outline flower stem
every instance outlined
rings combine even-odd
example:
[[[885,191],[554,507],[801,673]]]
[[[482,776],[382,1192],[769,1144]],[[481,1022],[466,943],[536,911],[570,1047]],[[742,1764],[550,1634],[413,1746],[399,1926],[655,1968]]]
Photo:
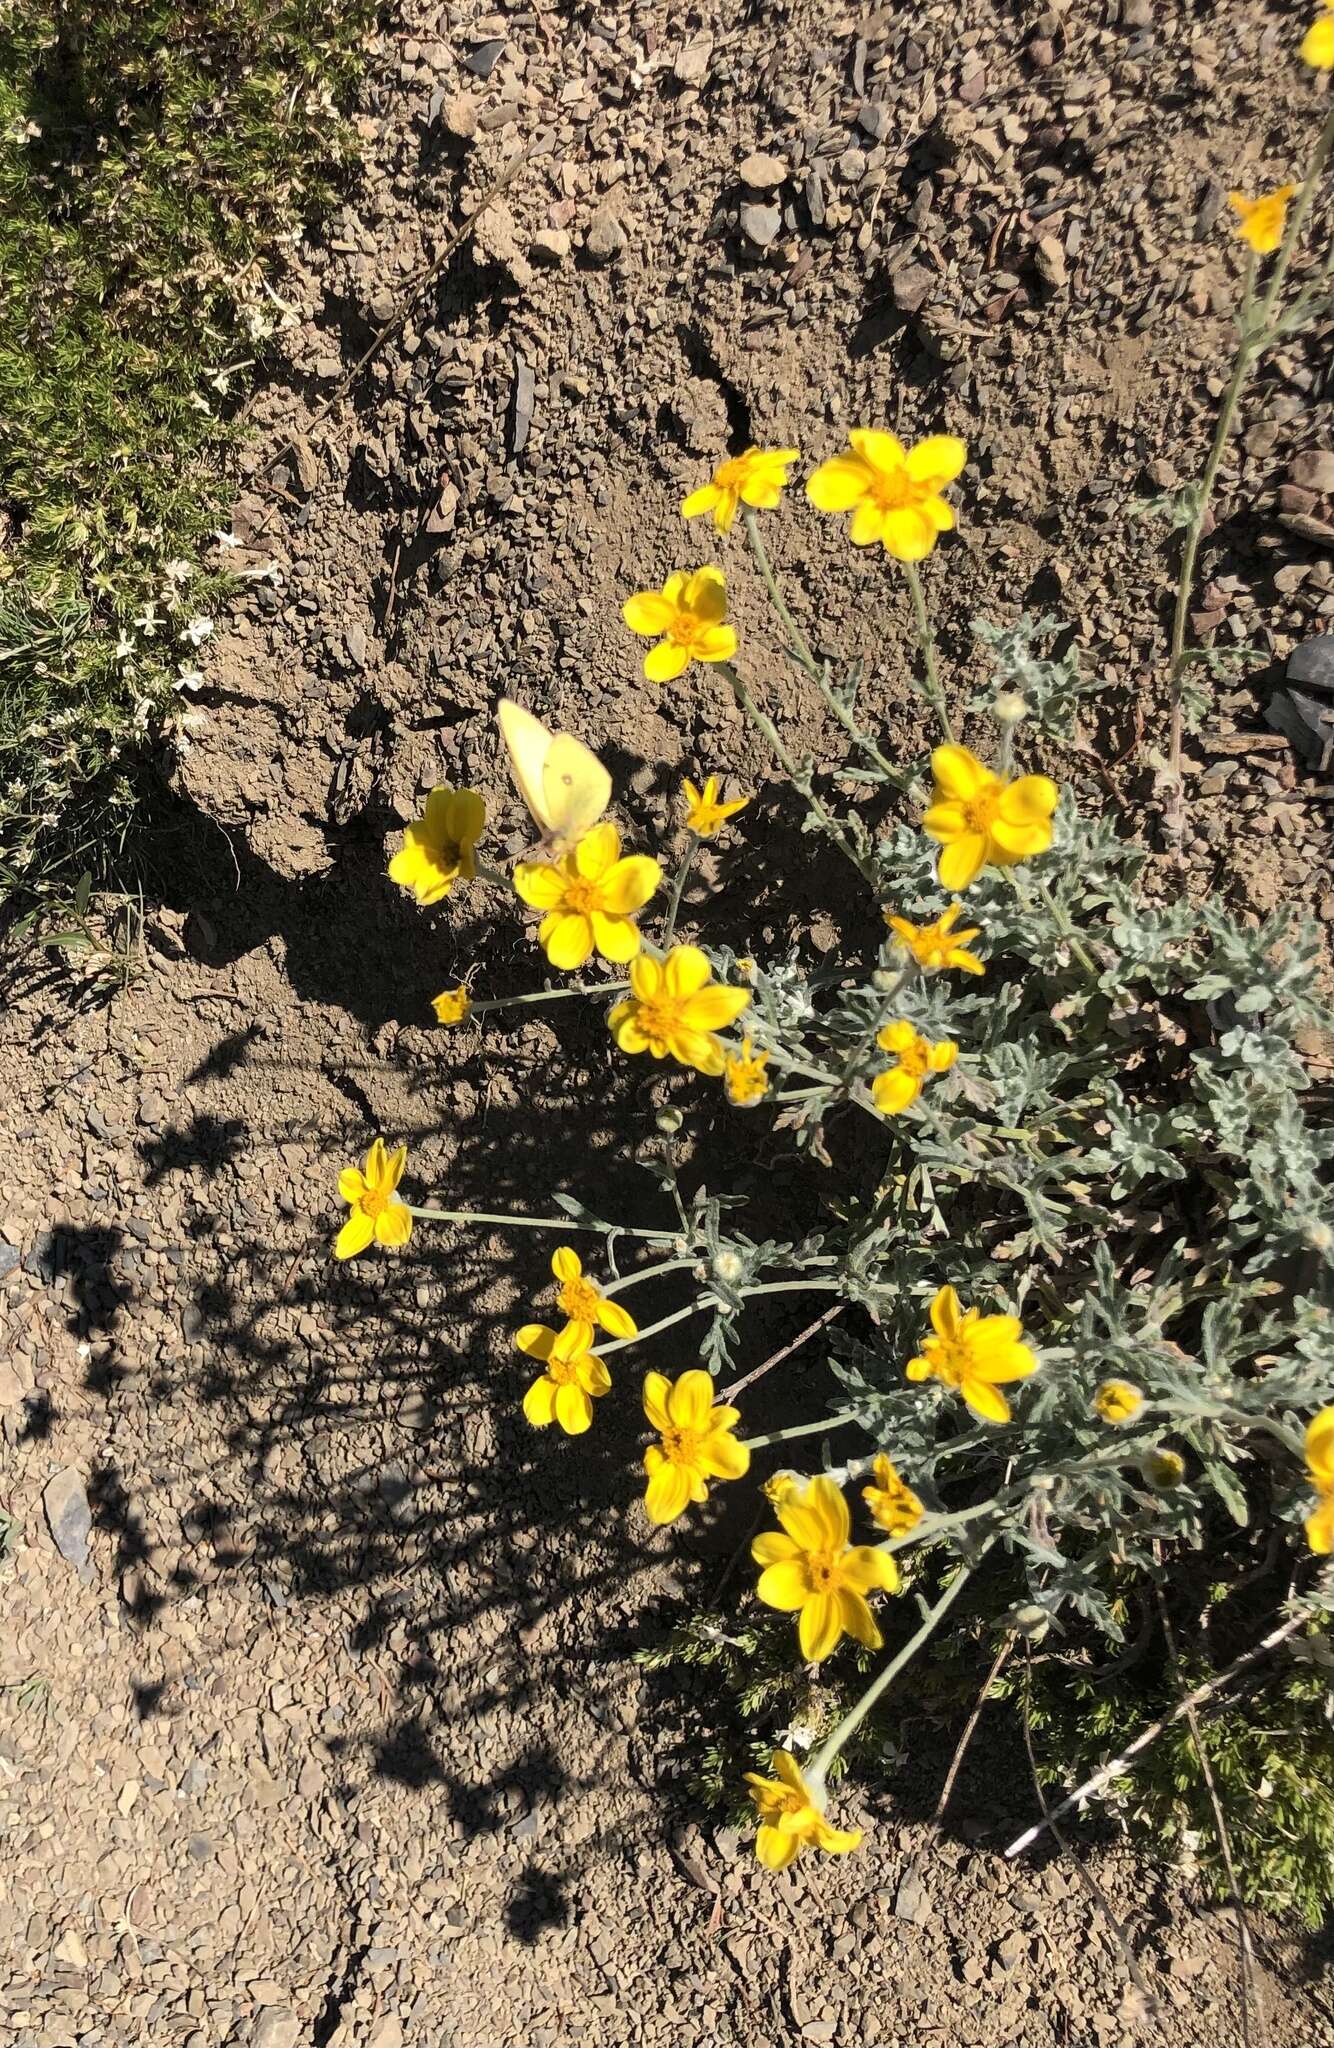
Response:
[[[660,944],[664,954],[671,944],[684,888],[701,843],[699,836],[692,831],[688,836],[688,843],[676,875]]]
[[[839,822],[814,793],[810,776],[800,769],[785,745],[772,721],[759,709],[739,673],[728,663],[718,664],[732,685],[739,708],[767,741],[795,789],[804,796],[818,822],[833,842],[871,887],[877,887],[874,865],[856,852]]]
[[[752,508],[742,506],[742,518],[752,555],[770,598],[787,633],[793,654],[812,677],[818,680],[821,672],[808,642],[794,620],[783,596],[759,531],[758,521]]]
[[[924,688],[927,699],[939,717],[946,743],[954,744],[954,736],[937,667],[934,637],[930,624],[920,573],[916,562],[904,562],[902,566],[909,586],[914,614],[918,646],[923,659],[925,673]]]
[[[611,1297],[640,1282],[673,1271],[697,1265],[699,1260],[691,1258],[680,1258],[653,1263],[610,1281],[600,1289],[604,1296]]]
[[[1043,880],[1034,876],[1034,886],[1049,912],[1059,933],[1089,977],[1095,981],[1099,978],[1099,968],[1075,931],[1071,920],[1058,904],[1048,884]]]
[[[863,1411],[856,1409],[847,1409],[825,1417],[818,1421],[789,1427],[743,1440],[746,1447],[753,1450],[827,1431],[860,1418]]]
[[[485,1000],[470,1004],[469,1014],[475,1016],[508,1008],[575,997],[619,994],[629,986],[625,980],[570,985],[558,988],[533,991],[506,998]]]
[[[1181,759],[1183,728],[1182,683],[1187,662],[1186,631],[1199,545],[1206,516],[1239,401],[1254,366],[1276,336],[1275,313],[1282,286],[1315,195],[1317,184],[1334,143],[1334,110],[1321,128],[1300,192],[1290,212],[1282,242],[1254,321],[1249,317],[1255,309],[1254,287],[1257,264],[1254,251],[1249,256],[1239,318],[1240,334],[1231,377],[1222,399],[1213,441],[1200,482],[1182,550],[1172,628],[1169,675],[1171,714],[1169,750],[1171,826],[1178,839],[1183,826]]]
[[[638,1331],[635,1336],[615,1340],[595,1348],[593,1355],[601,1357],[647,1339],[703,1310],[724,1310],[727,1304],[706,1293],[692,1303]],[[742,1288],[740,1292],[743,1299],[786,1292],[837,1291],[841,1285],[837,1278],[831,1278],[762,1283]]]
[[[805,1773],[808,1783],[817,1787],[823,1784],[828,1768],[892,1682],[930,1638],[976,1570],[975,1566],[961,1568],[909,1640],[895,1655],[826,1739]]]
[[[609,1237],[621,1235],[666,1244],[675,1243],[680,1232],[638,1228],[592,1221],[581,1221],[568,1216],[536,1217],[518,1213],[510,1214],[449,1210],[406,1204],[415,1219],[465,1224],[501,1225],[524,1228],[553,1229],[564,1232],[593,1232]]]

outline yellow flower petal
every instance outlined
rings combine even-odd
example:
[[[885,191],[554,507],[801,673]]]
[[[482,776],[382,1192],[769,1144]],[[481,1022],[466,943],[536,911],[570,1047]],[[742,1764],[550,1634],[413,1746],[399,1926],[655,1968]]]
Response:
[[[664,639],[648,651],[643,663],[643,674],[647,680],[657,683],[664,683],[678,678],[689,664],[690,654],[686,647],[670,639]]]
[[[642,592],[631,597],[622,605],[622,616],[626,625],[634,632],[647,636],[659,636],[667,632],[675,616],[675,606],[663,592]]]
[[[848,512],[864,497],[870,487],[871,475],[869,464],[854,455],[835,457],[820,465],[807,480],[806,489],[808,499],[819,510],[834,513]]]
[[[356,1209],[347,1219],[340,1230],[334,1244],[334,1256],[341,1261],[355,1256],[366,1249],[372,1241],[374,1233],[374,1221],[364,1210]]]

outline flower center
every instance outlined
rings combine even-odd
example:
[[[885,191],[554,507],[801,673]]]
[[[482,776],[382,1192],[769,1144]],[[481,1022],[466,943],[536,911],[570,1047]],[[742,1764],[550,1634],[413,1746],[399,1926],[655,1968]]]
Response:
[[[577,875],[566,882],[564,892],[564,909],[577,914],[587,915],[601,908],[601,897],[598,883]]]
[[[569,1320],[596,1323],[600,1298],[596,1288],[582,1277],[562,1284],[559,1295],[559,1306]]]
[[[667,638],[692,652],[699,638],[709,630],[707,622],[697,617],[695,613],[681,606],[676,612],[667,630]]]
[[[833,1551],[807,1553],[805,1560],[805,1571],[809,1590],[816,1595],[835,1592],[841,1587],[842,1581],[839,1552]]]
[[[696,1430],[668,1425],[661,1433],[662,1446],[666,1457],[672,1465],[687,1467],[693,1465],[696,1460],[702,1435]]]
[[[378,1217],[389,1205],[392,1197],[390,1192],[377,1188],[367,1188],[360,1200],[359,1205],[365,1214],[374,1219]]]
[[[923,1078],[928,1070],[928,1048],[922,1040],[918,1039],[897,1055],[899,1068],[918,1080]]]
[[[656,1043],[665,1044],[678,1028],[680,1020],[679,1005],[672,997],[662,995],[645,998],[638,1004],[638,1021],[646,1037]]]
[[[578,1383],[577,1364],[576,1360],[553,1355],[547,1363],[546,1372],[549,1379],[558,1386]]]
[[[944,1384],[957,1389],[969,1372],[969,1353],[964,1345],[942,1338],[937,1338],[931,1348],[930,1361],[933,1372]]]
[[[987,834],[994,823],[998,810],[1002,791],[1000,783],[994,782],[963,803],[962,808],[966,827],[972,832]]]
[[[897,510],[920,504],[929,493],[924,487],[914,482],[904,466],[891,473],[873,470],[869,486],[869,493],[875,505],[883,511]]]

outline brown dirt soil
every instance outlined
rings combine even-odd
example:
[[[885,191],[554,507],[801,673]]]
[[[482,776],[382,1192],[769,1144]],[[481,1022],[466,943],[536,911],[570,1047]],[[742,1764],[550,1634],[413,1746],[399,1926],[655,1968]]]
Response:
[[[1006,1866],[997,1851],[1034,1802],[989,1714],[940,1838],[923,1827],[957,1728],[935,1732],[883,1785],[850,1784],[841,1811],[869,1828],[859,1854],[773,1879],[686,1799],[669,1688],[647,1685],[633,1654],[714,1583],[746,1529],[724,1516],[655,1535],[633,1503],[639,1426],[625,1401],[586,1447],[531,1432],[510,1332],[545,1281],[547,1237],[420,1230],[406,1254],[332,1266],[333,1174],[380,1130],[411,1145],[411,1185],[466,1206],[546,1208],[556,1186],[628,1219],[659,1220],[665,1197],[623,1154],[668,1094],[771,1215],[811,1201],[807,1171],[699,1089],[626,1070],[596,1014],[438,1033],[427,998],[472,969],[489,993],[533,985],[536,956],[519,920],[479,888],[422,914],[386,881],[386,855],[433,780],[474,781],[490,800],[494,858],[527,843],[491,722],[504,689],[601,748],[641,845],[668,833],[681,773],[720,772],[762,792],[732,850],[702,870],[724,885],[709,928],[763,948],[867,942],[731,705],[698,668],[660,693],[643,688],[618,601],[714,548],[676,507],[727,446],[789,443],[818,458],[860,420],[967,438],[960,527],[927,571],[956,703],[984,678],[966,622],[1050,605],[1106,682],[1094,724],[1110,770],[1089,786],[1153,824],[1152,746],[1162,738],[1163,530],[1129,509],[1199,468],[1237,285],[1223,194],[1289,174],[1313,131],[1320,89],[1290,60],[1303,15],[1126,0],[1065,18],[1000,8],[608,5],[493,14],[414,0],[374,46],[364,104],[365,170],[343,213],[292,254],[286,327],[239,482],[231,563],[251,577],[217,637],[196,733],[163,807],[160,896],[148,915],[147,972],[108,1009],[80,1008],[71,976],[17,962],[1,1026],[8,1064],[0,1283],[6,1512],[14,1524],[0,1665],[0,1812],[12,1904],[0,1927],[0,2017],[19,2048],[111,2043],[395,2048],[783,2042],[1106,2048],[1239,2040],[1234,1930],[1182,1873],[1088,1850],[1162,2012],[1146,2018],[1107,1920],[1063,1856]],[[1282,654],[1334,612],[1324,501],[1288,472],[1327,441],[1328,336],[1316,331],[1271,359],[1224,471],[1197,609],[1203,633]],[[1253,912],[1294,894],[1328,914],[1327,789],[1262,728],[1272,672],[1224,687],[1193,755],[1185,870],[1164,866],[1162,890],[1224,888]],[[818,644],[868,659],[866,696],[891,739],[919,741],[901,584],[795,493],[765,528]],[[1312,2048],[1334,2015],[1326,1949],[1260,1921],[1257,1976],[1271,2048]],[[840,752],[785,670],[737,535],[724,549],[751,670],[795,747]],[[452,228],[521,143],[530,160],[344,397],[321,410]],[[93,1535],[80,1571],[51,1542],[42,1495],[62,1472],[87,1490]],[[782,159],[778,196],[740,189],[738,164],[757,148]],[[796,1330],[797,1315],[756,1321],[747,1359]]]

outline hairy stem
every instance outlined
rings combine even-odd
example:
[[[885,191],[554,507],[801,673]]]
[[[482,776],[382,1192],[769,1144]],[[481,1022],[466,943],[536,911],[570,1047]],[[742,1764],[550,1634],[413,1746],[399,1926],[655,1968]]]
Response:
[[[536,1217],[520,1213],[498,1213],[449,1210],[406,1204],[413,1217],[421,1220],[465,1224],[502,1225],[523,1228],[552,1229],[564,1232],[592,1232],[608,1237],[625,1236],[666,1244],[675,1242],[678,1232],[645,1229],[591,1221],[580,1221],[568,1216]]]
[[[671,945],[684,888],[694,863],[701,842],[699,836],[692,831],[688,836],[688,843],[677,872],[668,906],[661,942],[664,953]]]
[[[795,788],[804,797],[821,827],[872,888],[877,887],[874,865],[857,853],[839,822],[815,794],[809,777],[799,767],[770,719],[760,710],[743,679],[731,664],[718,665],[731,683],[739,708],[766,740]]]
[[[938,671],[934,637],[930,623],[919,569],[915,561],[902,564],[911,595],[918,646],[924,663],[924,686],[927,699],[939,717],[945,741],[952,744],[955,737],[949,716]]]

